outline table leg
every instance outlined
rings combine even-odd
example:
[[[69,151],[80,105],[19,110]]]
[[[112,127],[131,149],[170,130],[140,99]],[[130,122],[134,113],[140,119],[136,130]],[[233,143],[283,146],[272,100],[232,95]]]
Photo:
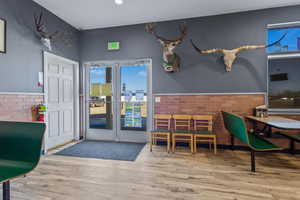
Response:
[[[295,153],[295,141],[291,139],[290,142],[290,149],[289,150],[292,155],[296,154]]]
[[[167,136],[167,150],[169,154],[170,152],[171,138],[171,136],[169,133]]]
[[[3,200],[10,200],[10,182],[8,181],[6,182],[4,182],[3,185]]]
[[[258,132],[257,128],[258,130],[257,122],[256,121],[252,121],[251,119],[253,126],[253,130],[254,132],[252,133],[256,134]]]
[[[269,126],[268,129],[267,133],[267,137],[270,138],[272,137],[272,127]]]
[[[231,150],[234,150],[234,144],[235,140],[234,142],[234,137],[235,136],[231,135]]]
[[[153,138],[153,134],[151,132],[150,134],[150,152],[152,152]]]
[[[253,150],[251,150],[251,170],[252,172],[256,172],[256,166],[255,161],[256,163],[255,158],[255,151]]]

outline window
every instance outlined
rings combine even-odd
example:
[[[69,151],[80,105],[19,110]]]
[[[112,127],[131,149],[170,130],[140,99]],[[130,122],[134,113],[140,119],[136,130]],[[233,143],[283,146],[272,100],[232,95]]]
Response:
[[[273,46],[268,48],[267,51],[269,53],[283,53],[300,51],[300,26],[298,27],[276,28],[270,28],[268,31],[268,44],[270,44],[275,41],[276,41],[283,36],[283,35],[287,33],[287,34],[284,39],[280,42]]]
[[[269,59],[269,92],[268,90],[269,108],[272,109],[300,109],[300,53],[299,57],[285,56],[280,59],[280,56],[275,59]]]
[[[300,23],[296,22],[290,23],[269,25],[267,32],[268,39],[267,43],[270,44],[280,38],[285,34],[287,35],[278,43],[272,46],[267,49],[268,57],[268,105],[271,110],[275,110],[282,111],[286,110],[290,112],[296,111],[297,113],[300,109]]]

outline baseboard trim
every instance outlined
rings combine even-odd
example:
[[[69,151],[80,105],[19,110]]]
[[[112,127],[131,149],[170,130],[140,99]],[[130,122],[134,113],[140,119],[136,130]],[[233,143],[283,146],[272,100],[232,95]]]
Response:
[[[28,92],[0,92],[0,95],[24,95],[39,96],[44,96],[45,94],[44,93],[40,93]]]
[[[249,147],[245,146],[236,145],[235,147],[234,145],[234,150],[239,151],[248,151],[249,153]],[[218,149],[227,150],[232,150],[232,149],[231,145],[218,144],[217,147]],[[283,150],[275,151],[270,151],[273,153],[286,153],[291,154],[288,148]],[[197,147],[206,148],[204,149],[209,149],[209,145],[207,144],[198,144]],[[182,143],[178,142],[177,145],[178,146],[182,146],[186,147],[189,145],[186,143]],[[167,144],[165,143],[167,142],[158,142],[158,145],[162,146]],[[294,154],[300,154],[300,149],[298,149],[294,151]]]
[[[153,96],[203,96],[218,95],[222,96],[223,95],[265,95],[266,97],[266,92],[252,92],[236,93],[229,93],[223,92],[225,93],[154,93]]]

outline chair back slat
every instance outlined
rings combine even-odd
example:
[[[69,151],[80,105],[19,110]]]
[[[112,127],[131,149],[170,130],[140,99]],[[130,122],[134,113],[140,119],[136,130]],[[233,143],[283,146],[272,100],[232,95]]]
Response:
[[[172,115],[162,115],[158,114],[154,116],[155,124],[155,129],[160,129],[171,130],[171,123]]]
[[[233,135],[244,143],[248,145],[250,145],[248,135],[246,126],[245,122],[243,118],[234,114],[226,112],[222,112],[225,128]]]
[[[203,129],[205,130],[212,131],[213,127],[213,116],[207,115],[193,115],[194,127],[193,125],[194,130],[203,130]]]
[[[191,128],[191,122],[192,116],[190,115],[173,115],[174,123],[174,129],[177,130],[190,130]]]

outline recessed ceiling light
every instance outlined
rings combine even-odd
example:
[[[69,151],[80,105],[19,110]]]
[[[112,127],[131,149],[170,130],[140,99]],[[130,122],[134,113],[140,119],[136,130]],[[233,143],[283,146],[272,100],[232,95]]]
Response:
[[[115,0],[115,2],[118,6],[119,5],[123,4],[123,0]]]

